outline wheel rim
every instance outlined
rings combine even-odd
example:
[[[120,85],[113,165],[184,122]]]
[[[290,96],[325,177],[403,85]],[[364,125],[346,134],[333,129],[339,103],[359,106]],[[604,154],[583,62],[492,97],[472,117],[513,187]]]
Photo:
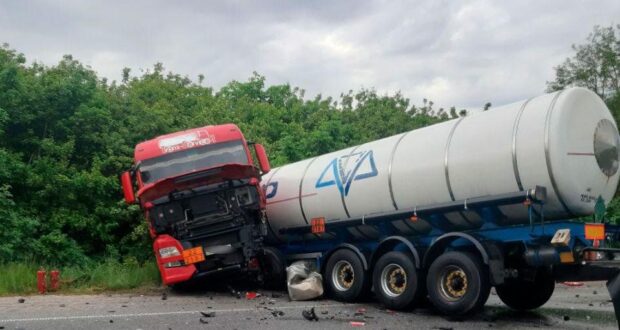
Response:
[[[437,280],[437,285],[442,296],[449,301],[456,301],[462,299],[467,292],[469,286],[467,275],[463,269],[455,265],[449,265],[443,270]]]
[[[335,265],[332,271],[331,278],[332,276],[332,282],[338,291],[346,291],[350,289],[353,285],[355,278],[355,274],[352,265],[348,261],[340,260]]]
[[[382,291],[387,295],[391,297],[397,297],[404,293],[407,287],[407,275],[404,269],[400,265],[394,264],[390,264],[383,268],[380,279]]]

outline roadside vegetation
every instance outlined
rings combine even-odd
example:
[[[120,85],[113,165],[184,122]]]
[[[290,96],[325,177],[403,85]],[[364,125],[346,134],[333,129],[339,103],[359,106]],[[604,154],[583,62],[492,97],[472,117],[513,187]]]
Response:
[[[161,284],[158,270],[154,262],[147,262],[140,265],[134,258],[121,262],[111,258],[91,264],[59,267],[61,273],[60,290],[54,293],[92,293],[106,291],[137,291],[143,292],[157,289]],[[30,262],[9,262],[0,267],[0,295],[29,294],[37,293],[37,272],[40,268],[37,264]],[[47,268],[48,273],[55,268]]]
[[[36,292],[36,272],[41,266],[60,268],[65,292],[92,290],[122,290],[159,284],[146,225],[137,207],[124,205],[117,175],[130,167],[134,144],[158,135],[195,127],[233,122],[238,125],[249,140],[264,143],[273,167],[309,157],[429,125],[467,114],[464,109],[434,109],[433,102],[425,99],[416,105],[399,93],[381,96],[371,89],[345,92],[336,98],[320,96],[306,97],[304,89],[285,85],[266,86],[264,77],[254,72],[246,82],[232,81],[218,90],[204,85],[205,76],[199,75],[194,79],[169,72],[159,63],[137,75],[124,68],[121,81],[108,81],[69,55],[53,66],[27,62],[26,56],[5,45],[0,48],[0,294]],[[555,68],[556,80],[547,83],[550,91],[574,85],[589,87],[603,97],[617,120],[620,116],[620,27],[596,27],[584,45],[574,46],[575,56]],[[615,199],[607,216],[614,221],[620,220],[620,201]],[[481,100],[481,108],[488,109],[492,105]]]

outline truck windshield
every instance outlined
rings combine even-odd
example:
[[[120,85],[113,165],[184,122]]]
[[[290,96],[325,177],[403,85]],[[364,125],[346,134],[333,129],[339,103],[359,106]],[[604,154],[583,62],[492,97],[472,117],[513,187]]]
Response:
[[[170,177],[176,176],[181,174],[225,164],[248,164],[248,159],[242,141],[236,141],[224,142],[176,152],[150,159],[143,160],[140,166],[140,172],[143,183],[149,183]]]

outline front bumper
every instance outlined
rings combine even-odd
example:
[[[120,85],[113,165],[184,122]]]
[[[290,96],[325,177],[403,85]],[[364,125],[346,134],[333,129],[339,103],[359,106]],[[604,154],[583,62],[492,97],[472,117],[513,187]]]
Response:
[[[163,285],[172,285],[178,283],[187,281],[191,279],[197,272],[195,264],[190,265],[168,268],[165,267],[161,264],[159,264],[160,273],[162,278]]]

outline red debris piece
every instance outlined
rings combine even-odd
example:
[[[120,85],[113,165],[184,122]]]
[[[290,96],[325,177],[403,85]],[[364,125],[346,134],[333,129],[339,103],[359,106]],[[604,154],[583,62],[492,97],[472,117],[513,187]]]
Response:
[[[248,291],[247,293],[246,291],[246,299],[249,300],[255,299],[258,295],[257,293],[252,291]]]
[[[582,282],[574,282],[569,281],[561,283],[565,285],[565,286],[574,287],[579,287],[584,285],[584,283]]]
[[[350,321],[350,325],[353,327],[361,327],[365,325],[365,322],[355,321]]]
[[[360,308],[356,311],[359,313],[365,313],[366,312],[366,308]]]

